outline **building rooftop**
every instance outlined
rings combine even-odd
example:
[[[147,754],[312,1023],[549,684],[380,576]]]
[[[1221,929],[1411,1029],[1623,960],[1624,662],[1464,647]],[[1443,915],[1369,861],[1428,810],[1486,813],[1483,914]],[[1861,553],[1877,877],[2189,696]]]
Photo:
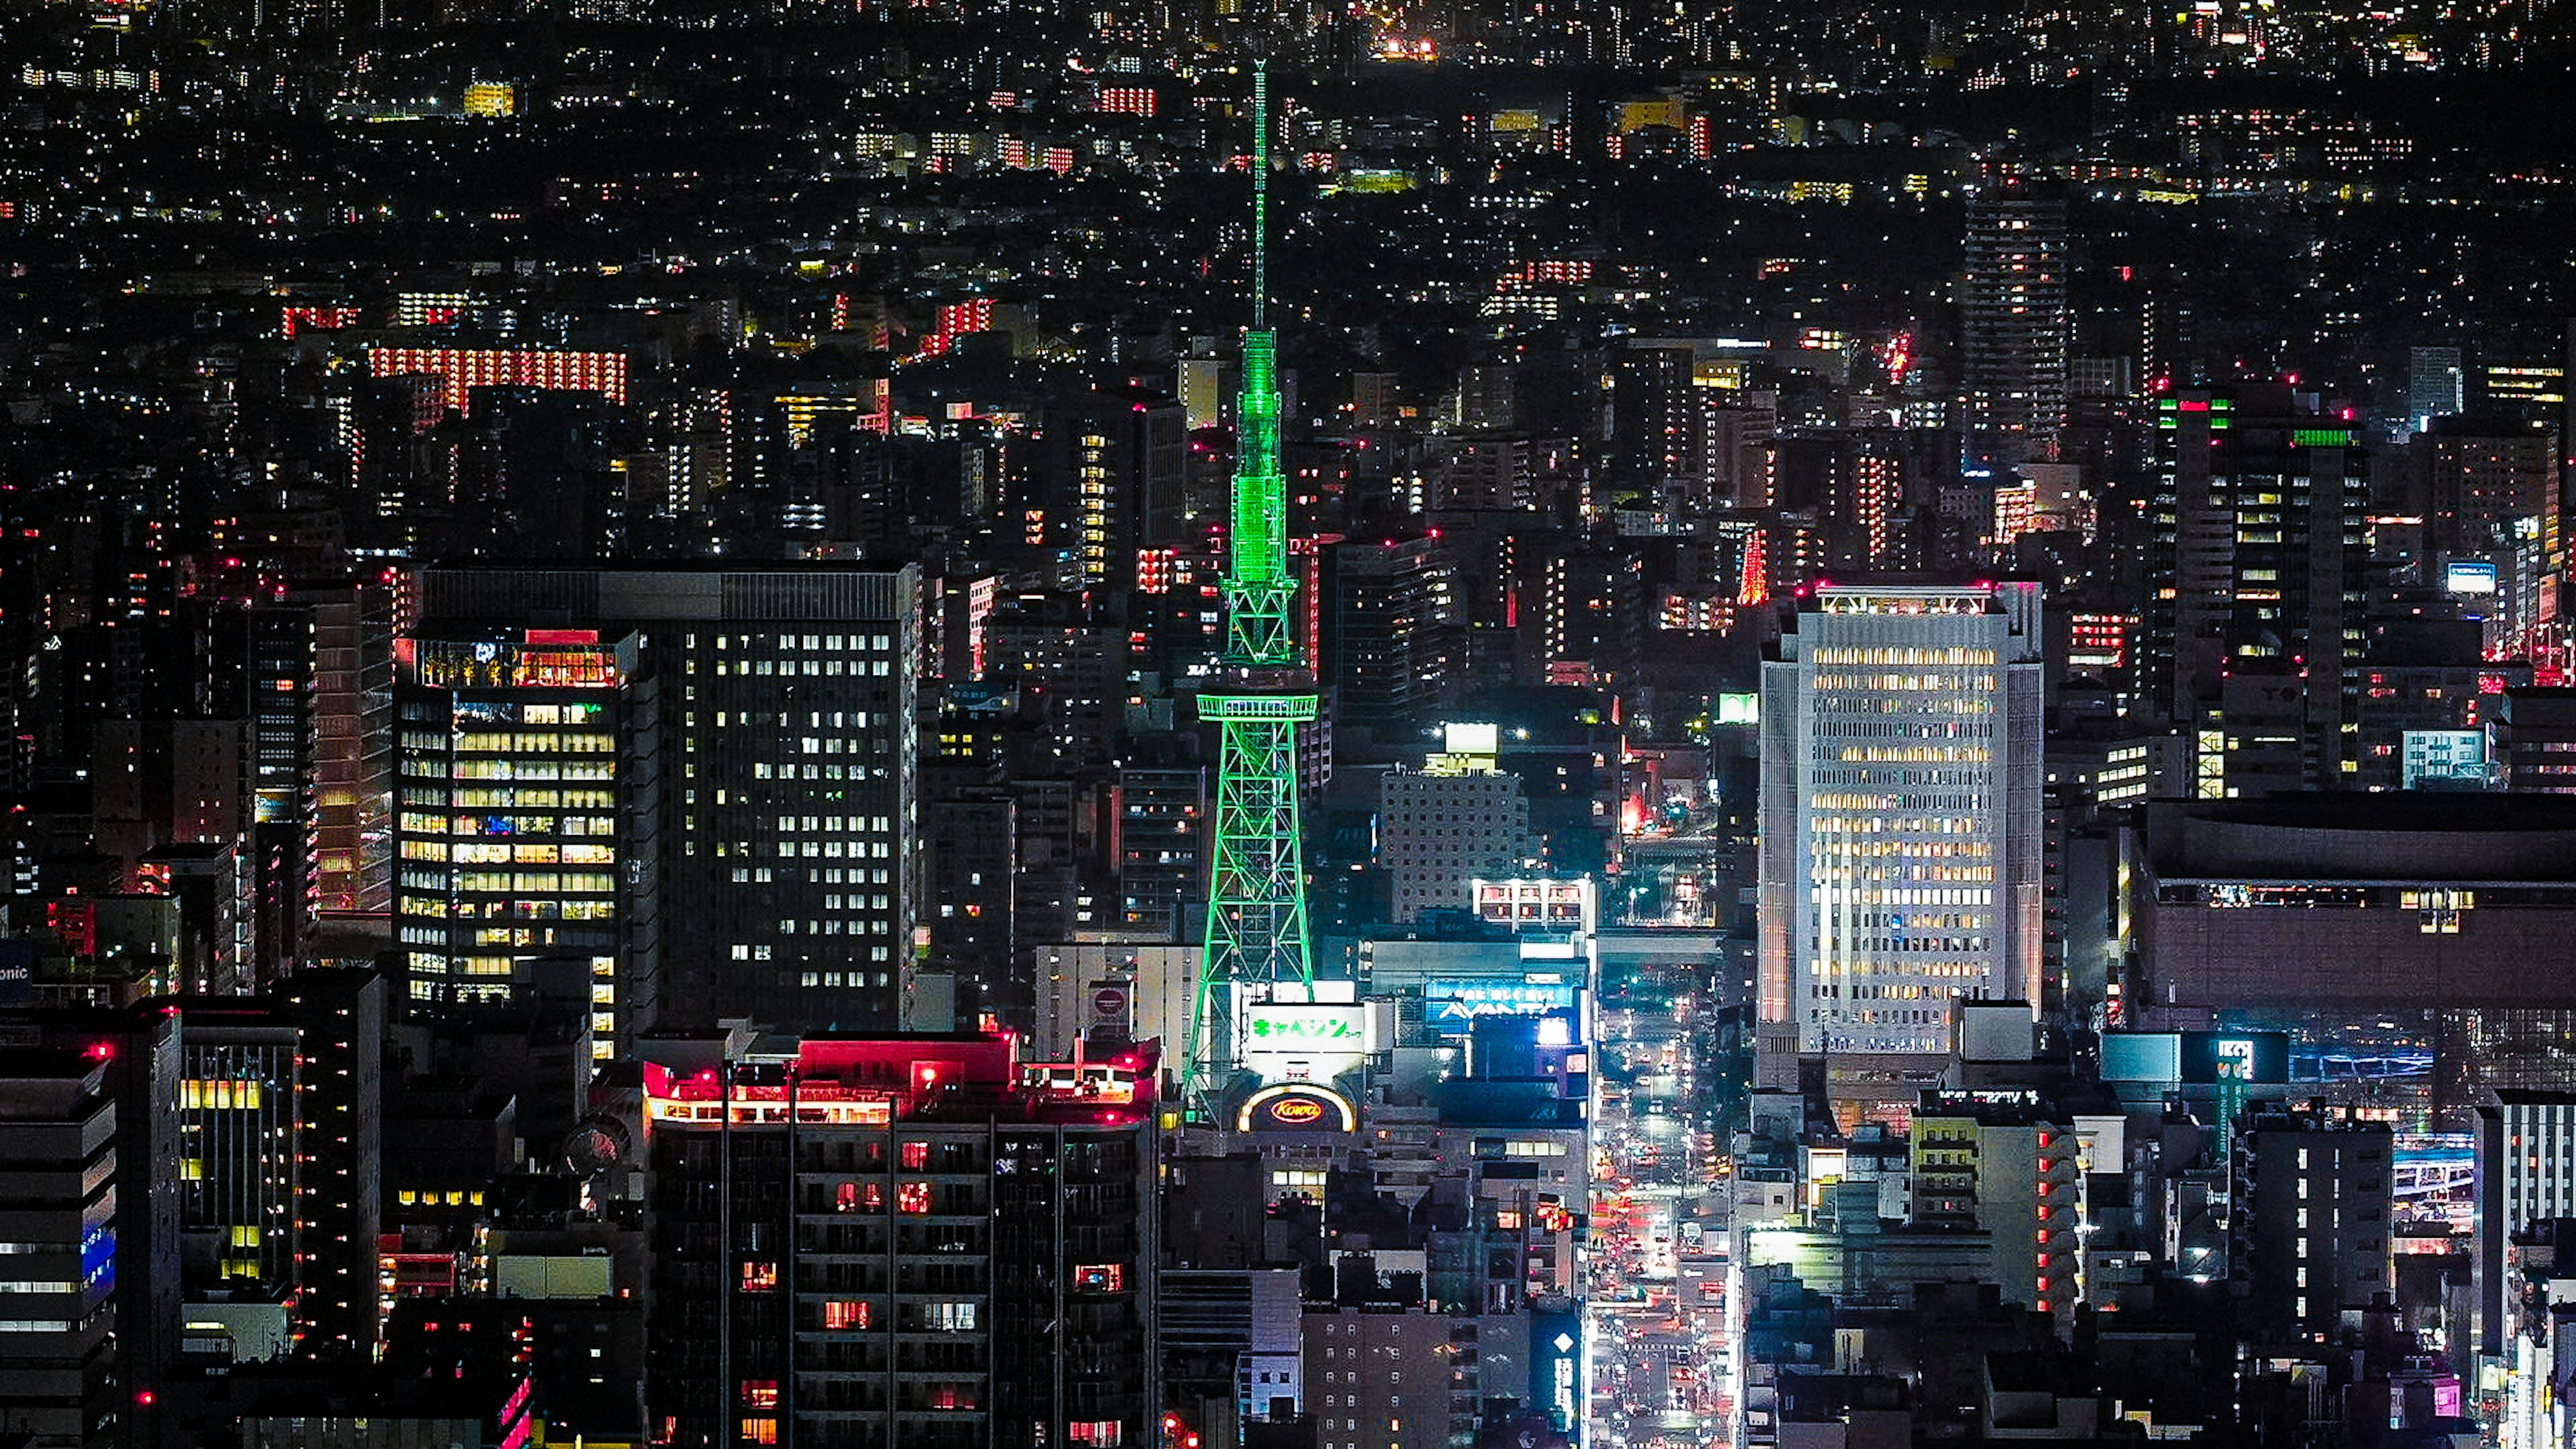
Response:
[[[2576,881],[2576,796],[2429,792],[2343,792],[2283,796],[2260,800],[2150,802],[2147,813],[2148,850],[2158,875],[2166,879],[2245,878],[2311,881]]]

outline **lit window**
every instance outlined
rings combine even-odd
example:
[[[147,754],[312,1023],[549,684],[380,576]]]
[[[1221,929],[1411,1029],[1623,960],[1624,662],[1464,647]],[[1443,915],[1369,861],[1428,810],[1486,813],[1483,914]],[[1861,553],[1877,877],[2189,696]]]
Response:
[[[741,1291],[748,1293],[765,1293],[775,1291],[778,1282],[776,1263],[768,1261],[745,1261],[741,1266]]]
[[[748,1408],[773,1409],[778,1407],[780,1400],[777,1380],[745,1380],[740,1384],[741,1402]]]
[[[863,1330],[871,1327],[871,1305],[865,1301],[851,1300],[829,1300],[823,1304],[823,1322],[827,1330]]]
[[[932,1210],[932,1195],[930,1186],[927,1182],[909,1181],[899,1185],[897,1205],[900,1212],[908,1214],[929,1214]]]

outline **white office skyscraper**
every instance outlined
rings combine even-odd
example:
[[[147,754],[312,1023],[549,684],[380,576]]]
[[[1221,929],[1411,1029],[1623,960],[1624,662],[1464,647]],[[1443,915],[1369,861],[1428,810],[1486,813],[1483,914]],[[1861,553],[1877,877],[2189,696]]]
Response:
[[[1759,1003],[1767,1049],[1785,1052],[1793,1025],[1799,1053],[1942,1053],[1951,1049],[1958,998],[2041,1001],[2043,710],[2037,585],[1817,585],[1763,671]]]

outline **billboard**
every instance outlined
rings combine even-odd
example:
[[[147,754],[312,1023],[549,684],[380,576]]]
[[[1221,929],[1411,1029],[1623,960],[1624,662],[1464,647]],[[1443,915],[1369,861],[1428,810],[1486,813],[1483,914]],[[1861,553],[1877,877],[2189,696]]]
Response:
[[[1361,1066],[1367,1054],[1376,1048],[1370,1007],[1360,1003],[1331,1004],[1252,1002],[1239,1008],[1242,1062],[1267,1082],[1328,1080]]]
[[[0,1006],[18,1006],[27,1004],[32,996],[36,953],[33,941],[17,940],[0,940]]]
[[[2101,1076],[2104,1081],[2206,1086],[2224,1081],[2240,1085],[2280,1086],[2290,1081],[2288,1034],[2276,1031],[2107,1032],[2101,1039]]]
[[[1559,1432],[1574,1433],[1581,1425],[1585,1408],[1583,1388],[1584,1330],[1581,1312],[1567,1309],[1532,1308],[1529,1402],[1546,1415]]]
[[[1352,1133],[1358,1129],[1358,1111],[1351,1098],[1330,1087],[1308,1082],[1264,1086],[1246,1099],[1237,1116],[1237,1130],[1251,1133],[1302,1132]]]
[[[2445,570],[2445,589],[2452,594],[2494,595],[2499,590],[2499,572],[2494,562],[2478,559],[2452,559],[2447,562]]]
[[[1124,1037],[1132,1033],[1133,986],[1130,982],[1115,980],[1096,980],[1088,984],[1088,1015],[1086,1034],[1103,1036]]]
[[[2252,1032],[2195,1031],[2180,1033],[2182,1081],[2187,1084],[2210,1084],[2224,1081],[2241,1084],[2280,1085],[2288,1083],[2288,1034],[2281,1032]]]
[[[1464,1036],[1475,1017],[1493,1015],[1541,1016],[1557,1013],[1579,1014],[1580,988],[1570,983],[1533,981],[1508,977],[1487,978],[1430,978],[1423,986],[1425,1024],[1444,1034]]]
[[[2169,1032],[2107,1033],[2100,1038],[2100,1075],[2105,1082],[2138,1082],[2175,1083],[2181,1080],[2181,1042],[2178,1034]]]
[[[1469,883],[1477,916],[1485,921],[1520,928],[1593,931],[1597,921],[1596,894],[1590,879],[1530,879],[1498,880],[1476,879]]]
[[[1308,1050],[1367,1052],[1372,1048],[1368,1006],[1360,1003],[1332,1004],[1272,1003],[1250,1004],[1243,1015],[1247,1051],[1297,1051]]]

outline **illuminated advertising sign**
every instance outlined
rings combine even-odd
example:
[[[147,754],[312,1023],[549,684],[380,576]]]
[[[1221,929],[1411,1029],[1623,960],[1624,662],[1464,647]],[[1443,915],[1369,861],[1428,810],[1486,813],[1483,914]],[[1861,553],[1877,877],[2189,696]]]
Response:
[[[2445,572],[2445,586],[2447,591],[2454,594],[2492,595],[2498,592],[2499,578],[2497,566],[2491,561],[2472,559],[2454,559],[2447,562]]]
[[[2288,1082],[2288,1037],[2283,1032],[2201,1032],[2183,1032],[2181,1043],[2182,1081],[2189,1084],[2282,1085]]]
[[[1531,1372],[1529,1395],[1531,1403],[1541,1409],[1559,1432],[1573,1433],[1578,1427],[1583,1414],[1582,1371],[1584,1326],[1580,1312],[1562,1309],[1533,1309],[1531,1313]]]
[[[1423,985],[1425,1024],[1448,1035],[1465,1035],[1474,1018],[1493,1015],[1544,1016],[1559,1013],[1573,1015],[1579,1011],[1580,989],[1571,983],[1539,982],[1508,978],[1432,978]]]
[[[2156,1033],[2108,1033],[2100,1038],[2100,1074],[2104,1081],[2171,1083],[2181,1081],[2181,1051],[2179,1035],[2160,1031]]]
[[[1314,1050],[1365,1053],[1371,1049],[1367,1006],[1360,1004],[1288,1004],[1268,1003],[1249,1006],[1245,1014],[1246,1049],[1253,1052]]]
[[[35,964],[35,947],[33,941],[0,941],[0,1005],[24,1005],[31,999]]]
[[[1350,1098],[1330,1087],[1308,1083],[1292,1083],[1265,1086],[1246,1099],[1238,1115],[1237,1130],[1248,1132],[1324,1132],[1349,1133],[1358,1130],[1357,1108]]]
[[[1376,1044],[1370,1008],[1360,1003],[1288,1003],[1255,1000],[1238,1006],[1241,1061],[1266,1083],[1297,1083],[1329,1080],[1361,1067]]]

